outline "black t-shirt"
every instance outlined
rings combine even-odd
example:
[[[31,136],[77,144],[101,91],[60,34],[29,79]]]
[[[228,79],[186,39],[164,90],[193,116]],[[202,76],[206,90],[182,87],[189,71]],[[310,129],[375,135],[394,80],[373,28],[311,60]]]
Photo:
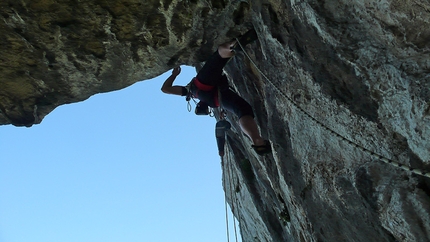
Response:
[[[188,92],[187,88],[186,87],[182,87],[182,92],[181,96],[187,96]]]
[[[208,91],[203,91],[198,89],[195,85],[191,83],[190,88],[191,94],[192,92],[192,97],[196,98],[206,103],[210,106],[213,107],[217,107],[215,99],[217,93],[217,88],[212,89],[214,90]],[[188,90],[186,87],[182,87],[182,92],[181,96],[187,96],[188,94]]]

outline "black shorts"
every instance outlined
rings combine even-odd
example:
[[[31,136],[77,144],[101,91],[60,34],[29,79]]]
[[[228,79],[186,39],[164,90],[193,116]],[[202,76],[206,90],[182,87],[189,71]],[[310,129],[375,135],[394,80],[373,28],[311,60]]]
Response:
[[[254,117],[254,114],[251,105],[241,97],[230,89],[229,88],[226,90],[221,90],[220,95],[221,93],[221,97],[220,104],[221,102],[221,107],[230,112],[234,113],[239,119],[243,116],[249,115],[253,117]]]
[[[226,65],[230,58],[222,58],[219,54],[217,50],[206,62],[202,68],[198,73],[196,77],[201,83],[212,86],[216,86],[220,89],[221,99],[220,101],[221,107],[235,114],[239,119],[243,116],[248,115],[254,117],[254,113],[250,104],[237,94],[230,89],[228,85],[228,81],[227,77],[223,73],[223,69],[225,65]]]

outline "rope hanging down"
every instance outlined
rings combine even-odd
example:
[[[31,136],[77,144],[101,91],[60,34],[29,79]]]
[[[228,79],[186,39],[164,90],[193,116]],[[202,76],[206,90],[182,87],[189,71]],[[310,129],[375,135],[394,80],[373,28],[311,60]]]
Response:
[[[226,187],[226,183],[228,179],[230,194],[232,200],[231,211],[232,209],[233,219],[234,233],[235,237],[235,241],[238,242],[238,239],[236,227],[237,227],[235,218],[234,217],[234,210],[235,208],[234,203],[235,197],[234,199],[234,194],[232,188],[232,183],[231,185],[232,178],[230,172],[229,165],[226,165],[225,172],[226,170],[226,177],[224,177],[223,181],[224,187]],[[227,234],[227,241],[230,242],[229,228],[227,203],[227,199],[225,196],[225,206]],[[221,157],[221,164],[223,168],[225,164],[223,156],[219,156]]]
[[[381,155],[354,142],[343,136],[332,129],[328,127],[323,123],[315,118],[305,110],[301,107],[291,98],[286,94],[269,79],[258,67],[245,50],[237,37],[236,40],[245,55],[260,74],[283,96],[288,100],[298,109],[302,112],[312,120],[325,129],[335,136],[355,147],[362,150],[363,152],[367,153],[376,158],[386,163],[410,172],[423,176],[430,178],[430,172],[426,172],[422,170],[413,168],[403,164],[394,161]]]
[[[223,186],[227,192],[227,187],[226,181],[229,185],[230,194],[232,201],[231,208],[233,215],[233,223],[236,242],[238,241],[237,236],[236,225],[236,221],[234,218],[234,211],[235,207],[234,204],[235,200],[232,187],[232,180],[230,172],[230,165],[223,166],[225,165],[224,161],[224,157],[225,153],[224,150],[226,139],[226,132],[231,128],[231,124],[225,119],[225,113],[222,109],[220,112],[220,120],[216,123],[215,130],[215,135],[217,143],[219,155],[221,159],[221,164],[222,168],[225,168],[223,174]],[[227,237],[227,241],[230,242],[229,227],[227,203],[227,197],[226,199],[227,194],[225,194],[225,208]]]
[[[227,241],[228,242],[230,242],[229,228],[228,211],[228,206],[226,197],[224,198],[225,208],[225,213],[226,225]],[[224,165],[224,161],[223,156],[220,156],[221,160],[221,166],[223,169]],[[224,174],[223,172],[223,180],[222,178],[223,187],[225,187],[226,186]]]

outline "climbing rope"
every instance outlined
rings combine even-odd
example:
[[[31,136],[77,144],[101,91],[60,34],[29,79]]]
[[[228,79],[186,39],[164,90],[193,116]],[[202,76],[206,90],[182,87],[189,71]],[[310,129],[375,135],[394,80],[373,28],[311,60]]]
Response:
[[[236,225],[236,221],[234,217],[235,213],[235,201],[236,201],[233,190],[233,180],[230,168],[228,168],[232,166],[227,164],[227,172],[229,177],[230,191],[231,201],[232,199],[231,208],[233,216],[233,224],[235,237],[235,241],[238,242],[237,232]]]
[[[223,174],[224,178],[223,181],[223,185],[225,189],[227,189],[226,185],[228,181],[228,185],[229,183],[230,196],[232,200],[231,208],[233,216],[233,222],[235,238],[235,241],[238,242],[238,239],[236,227],[236,221],[234,218],[234,211],[235,207],[234,205],[235,199],[233,194],[232,183],[232,178],[230,172],[229,166],[227,163],[225,170],[225,175],[227,176],[224,176],[224,171]],[[226,221],[227,241],[230,242],[229,227],[228,216],[228,212],[227,205],[228,207],[226,195],[225,193],[225,209]],[[224,164],[225,165],[223,156],[221,156],[220,155],[222,168],[224,168]]]
[[[283,96],[288,100],[298,109],[312,120],[335,136],[346,142],[356,148],[360,149],[364,152],[369,154],[374,157],[386,163],[391,165],[413,173],[419,175],[424,176],[430,178],[430,172],[426,172],[422,170],[415,168],[415,169],[406,165],[396,162],[393,160],[385,157],[381,155],[354,142],[338,133],[332,129],[328,127],[323,123],[315,118],[305,110],[301,107],[290,97],[286,94],[269,79],[258,67],[252,59],[245,50],[237,37],[236,40],[238,44],[239,44],[245,55],[260,74]]]
[[[227,238],[227,242],[230,242],[229,228],[228,211],[228,205],[226,197],[225,197],[224,201],[225,205],[225,212],[226,226]],[[224,166],[224,160],[222,156],[220,156],[221,160],[221,165],[223,169]],[[225,176],[222,180],[223,186],[224,187],[226,186],[225,181]],[[223,175],[224,177],[224,172],[222,173]]]

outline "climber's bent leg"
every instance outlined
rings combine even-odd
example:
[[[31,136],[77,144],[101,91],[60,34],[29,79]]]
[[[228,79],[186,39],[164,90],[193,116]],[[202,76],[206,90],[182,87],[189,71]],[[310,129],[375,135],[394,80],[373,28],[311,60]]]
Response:
[[[242,130],[252,141],[255,147],[256,146],[260,146],[265,144],[265,140],[261,137],[256,122],[253,117],[249,115],[244,115],[246,116],[242,116],[239,120],[239,124]]]
[[[248,102],[247,102],[241,97],[232,91],[228,89],[221,91],[221,104],[224,109],[236,115],[239,119],[239,123],[242,130],[248,137],[252,140],[253,144],[258,146],[264,144],[264,139],[260,135],[257,124],[254,119],[254,114],[252,108]]]

